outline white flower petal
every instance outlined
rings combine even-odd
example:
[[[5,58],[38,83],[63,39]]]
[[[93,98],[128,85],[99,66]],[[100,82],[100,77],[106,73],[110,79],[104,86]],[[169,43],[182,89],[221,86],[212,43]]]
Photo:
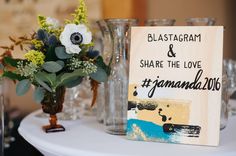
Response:
[[[65,45],[67,41],[67,40],[66,36],[64,32],[61,33],[59,38],[62,44]]]
[[[69,32],[73,33],[78,31],[78,28],[76,24],[67,24],[65,27],[66,31]]]
[[[71,35],[72,34],[75,32],[78,32],[77,26],[74,24],[67,24],[64,29],[62,33],[60,34],[68,38],[69,40]]]
[[[85,44],[89,44],[92,40],[92,35],[90,31],[87,30],[89,29],[85,26],[87,25],[81,24],[79,25],[78,26],[78,31],[81,35],[82,33],[83,38],[83,42],[81,43]]]
[[[69,54],[79,54],[81,50],[81,48],[77,45],[74,45],[66,47],[66,52]]]
[[[88,29],[84,24],[81,24],[77,25],[78,30],[77,28],[78,32],[83,33],[88,31]]]
[[[88,44],[91,43],[92,39],[92,35],[91,32],[87,32],[83,34],[82,33],[83,39],[82,43],[84,44]]]

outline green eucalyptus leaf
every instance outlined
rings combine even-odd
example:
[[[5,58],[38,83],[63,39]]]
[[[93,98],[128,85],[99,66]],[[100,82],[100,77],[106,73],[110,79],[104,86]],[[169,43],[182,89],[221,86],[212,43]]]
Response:
[[[64,85],[70,81],[75,79],[79,77],[87,76],[87,74],[82,71],[84,70],[80,69],[78,69],[70,73],[64,73],[58,76],[57,85],[55,86],[60,86]]]
[[[97,67],[98,66],[99,66],[103,69],[104,69],[108,76],[109,74],[110,76],[111,67],[110,69],[112,57],[111,58],[109,64],[110,65],[106,65],[102,57],[100,56],[98,56],[96,60]]]
[[[37,83],[50,92],[52,92],[52,90],[46,83],[36,76],[35,75],[35,79]]]
[[[68,79],[68,81],[63,84],[68,88],[72,88],[78,85],[83,81],[83,77],[76,77],[78,78],[74,78]]]
[[[97,67],[97,71],[96,72],[89,75],[91,78],[99,82],[103,82],[107,81],[108,77],[106,71],[102,68],[98,66]]]
[[[43,69],[44,69],[49,72],[54,73],[58,72],[59,71],[63,68],[61,65],[54,61],[47,61],[49,62],[45,62],[43,65]]]
[[[34,76],[41,80],[45,82],[46,82],[52,86],[54,86],[56,82],[56,75],[57,74],[53,73],[39,72]]]
[[[16,86],[16,93],[18,96],[22,96],[29,90],[31,83],[29,79],[25,79],[20,81],[19,81]]]
[[[100,56],[99,55],[96,59],[96,63],[100,66],[104,66],[105,64],[102,57]]]
[[[35,102],[40,104],[44,98],[45,90],[41,87],[37,87],[34,92],[34,98]]]
[[[62,69],[65,65],[65,63],[63,61],[59,60],[55,62],[59,64],[62,66]]]
[[[72,57],[72,55],[71,54],[67,54],[66,51],[65,47],[59,46],[61,47],[56,47],[55,49],[55,53],[58,58],[61,59],[67,59]]]

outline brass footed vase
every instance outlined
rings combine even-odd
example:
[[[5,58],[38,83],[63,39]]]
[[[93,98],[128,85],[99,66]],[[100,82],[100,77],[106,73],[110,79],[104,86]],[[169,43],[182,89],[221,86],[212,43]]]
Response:
[[[41,102],[42,106],[42,109],[44,113],[48,113],[50,116],[49,122],[50,124],[42,127],[43,129],[46,133],[55,132],[65,131],[65,129],[62,125],[58,124],[57,123],[57,118],[56,113],[58,113],[62,111],[63,107],[64,99],[65,95],[65,91],[66,91],[65,87],[58,87],[56,90],[56,92],[52,92],[46,91],[43,101]]]

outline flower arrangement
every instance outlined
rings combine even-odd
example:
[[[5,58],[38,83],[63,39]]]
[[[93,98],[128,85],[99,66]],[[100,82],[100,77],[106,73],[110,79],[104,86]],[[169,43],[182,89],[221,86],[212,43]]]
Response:
[[[46,103],[50,98],[46,98],[49,94],[56,98],[63,95],[65,89],[61,90],[61,94],[55,93],[62,88],[70,88],[79,85],[85,77],[89,77],[91,81],[91,88],[93,91],[93,96],[92,105],[94,105],[97,94],[97,89],[99,82],[103,82],[107,80],[110,68],[103,62],[103,58],[100,56],[98,51],[93,51],[92,35],[90,30],[89,30],[87,18],[87,11],[84,0],[79,0],[80,6],[75,11],[73,20],[66,20],[65,25],[61,25],[56,19],[43,16],[38,16],[39,29],[29,37],[23,36],[16,39],[11,37],[9,37],[13,44],[9,46],[1,46],[2,49],[5,49],[5,53],[2,56],[2,62],[1,67],[3,71],[2,73],[2,77],[7,77],[16,82],[18,80],[16,87],[16,93],[20,96],[24,95],[30,88],[31,84],[35,86],[34,98],[37,103]],[[19,46],[21,50],[25,50],[26,52],[23,59],[16,59],[11,57],[11,52],[15,46]],[[52,114],[56,113],[59,111],[54,109],[54,105],[53,101],[57,101],[54,99],[49,101],[52,103],[42,107],[45,112],[50,113],[52,108],[55,110]],[[60,101],[63,103],[64,99]]]
[[[10,39],[14,44],[8,47],[4,46],[0,47],[8,52],[14,50],[14,46],[19,46],[22,50],[24,45],[30,45],[25,54],[23,59],[15,59],[8,55],[4,56],[3,61],[3,77],[7,77],[13,80],[18,80],[16,91],[17,95],[24,95],[29,89],[32,83],[36,88],[34,94],[35,101],[39,103],[43,100],[45,91],[55,92],[57,87],[64,86],[70,88],[75,86],[81,83],[84,77],[89,76],[92,82],[92,89],[97,83],[106,81],[109,71],[109,67],[104,63],[102,58],[97,51],[92,51],[93,44],[91,31],[89,30],[87,18],[87,11],[84,0],[80,0],[80,5],[73,15],[74,19],[72,20],[67,20],[65,26],[60,25],[59,21],[53,18],[41,16],[38,16],[38,22],[40,27],[36,33],[32,34],[30,38],[24,36],[17,39],[10,37]],[[5,65],[14,67],[14,69],[8,70]]]

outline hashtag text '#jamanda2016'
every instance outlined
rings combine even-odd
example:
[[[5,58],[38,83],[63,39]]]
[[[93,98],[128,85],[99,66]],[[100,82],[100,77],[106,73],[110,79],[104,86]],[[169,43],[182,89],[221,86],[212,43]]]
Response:
[[[151,85],[151,88],[148,93],[148,97],[151,98],[152,98],[157,88],[176,88],[188,90],[204,90],[219,91],[221,87],[221,82],[219,77],[215,78],[211,78],[205,77],[203,81],[200,81],[201,77],[202,77],[203,71],[201,68],[197,73],[193,81],[184,81],[166,80],[159,80],[159,76],[157,76],[157,79],[153,81],[153,80],[146,78],[142,81],[142,83],[141,87],[145,88],[149,88]]]

